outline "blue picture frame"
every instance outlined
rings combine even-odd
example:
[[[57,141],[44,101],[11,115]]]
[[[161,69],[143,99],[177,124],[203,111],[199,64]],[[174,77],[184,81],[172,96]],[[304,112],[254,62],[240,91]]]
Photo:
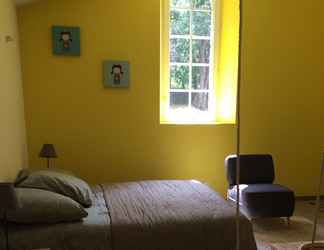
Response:
[[[130,74],[130,65],[128,61],[123,61],[107,60],[103,62],[103,71],[104,87],[107,88],[128,88],[129,86]]]
[[[80,56],[80,28],[78,27],[56,26],[53,26],[52,29],[53,54],[55,55],[72,56]]]

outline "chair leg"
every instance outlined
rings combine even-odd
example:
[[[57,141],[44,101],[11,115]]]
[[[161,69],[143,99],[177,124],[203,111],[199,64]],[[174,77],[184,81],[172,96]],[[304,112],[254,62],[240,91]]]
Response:
[[[287,217],[287,224],[289,228],[291,223],[290,217]]]

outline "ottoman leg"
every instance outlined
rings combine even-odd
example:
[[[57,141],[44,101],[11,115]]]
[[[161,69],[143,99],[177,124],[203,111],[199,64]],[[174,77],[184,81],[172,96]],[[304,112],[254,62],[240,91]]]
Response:
[[[287,217],[287,224],[289,228],[290,226],[291,222],[290,224],[291,220],[290,222],[290,217]]]

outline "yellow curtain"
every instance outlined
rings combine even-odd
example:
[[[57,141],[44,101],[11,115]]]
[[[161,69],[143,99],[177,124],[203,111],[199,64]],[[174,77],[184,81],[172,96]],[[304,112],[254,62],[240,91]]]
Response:
[[[168,97],[169,93],[169,0],[160,0],[160,123],[165,123],[172,122],[168,120],[167,114],[169,99]]]
[[[236,120],[236,100],[237,88],[238,72],[239,38],[239,0],[221,0],[221,14],[220,41],[218,69],[215,69],[216,89],[216,124],[233,124]]]

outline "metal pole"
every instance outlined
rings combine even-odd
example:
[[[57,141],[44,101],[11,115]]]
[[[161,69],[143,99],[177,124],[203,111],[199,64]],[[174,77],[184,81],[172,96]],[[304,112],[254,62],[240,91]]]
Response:
[[[9,241],[9,235],[8,222],[7,217],[7,213],[5,210],[4,215],[4,223],[5,229],[6,245],[6,250],[10,250]]]
[[[320,204],[321,188],[323,179],[324,167],[324,153],[323,153],[321,165],[320,178],[318,189],[317,198],[317,204],[315,214],[313,229],[312,241],[312,245],[311,250],[312,248],[313,250],[316,237],[317,226],[319,210],[320,210]]]
[[[242,38],[243,26],[243,0],[239,0],[239,41],[238,64],[238,77],[237,82],[238,80],[237,89],[237,95],[236,110],[237,118],[236,116],[237,127],[236,125],[237,132],[236,155],[237,155],[236,168],[236,201],[237,199],[236,206],[236,250],[240,250],[240,192],[239,188],[240,182],[240,144],[241,122],[241,112],[240,107],[241,95],[241,91],[242,71],[241,73],[242,65],[241,61],[243,46]]]

